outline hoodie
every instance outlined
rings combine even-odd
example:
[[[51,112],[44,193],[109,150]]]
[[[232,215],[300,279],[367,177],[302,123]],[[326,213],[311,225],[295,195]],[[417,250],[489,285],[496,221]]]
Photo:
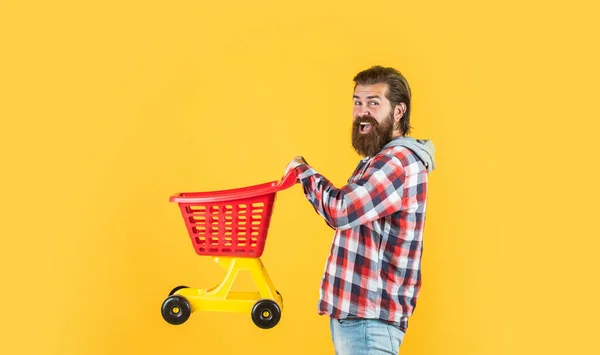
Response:
[[[427,140],[417,139],[411,137],[399,136],[388,143],[382,148],[384,149],[396,146],[401,146],[405,147],[409,149],[416,155],[417,155],[426,167],[429,173],[435,169],[435,159],[434,161],[435,148],[431,140]]]

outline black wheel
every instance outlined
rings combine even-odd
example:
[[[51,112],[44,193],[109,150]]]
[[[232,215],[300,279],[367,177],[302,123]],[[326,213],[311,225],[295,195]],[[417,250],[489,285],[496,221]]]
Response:
[[[179,285],[181,286],[178,286],[171,290],[171,293],[170,291],[169,296],[173,295],[175,292],[181,289],[190,288],[187,286]]]
[[[281,317],[281,311],[277,303],[271,300],[259,300],[254,306],[252,310],[252,319],[255,325],[263,329],[268,329],[272,328],[277,325]]]
[[[188,301],[183,297],[178,295],[169,296],[162,304],[162,315],[165,320],[169,323],[173,325],[178,325],[182,324],[190,317],[191,313],[191,307]]]

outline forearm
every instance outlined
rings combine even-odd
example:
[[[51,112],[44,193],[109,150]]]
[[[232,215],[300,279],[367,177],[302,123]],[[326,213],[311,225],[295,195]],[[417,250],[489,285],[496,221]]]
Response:
[[[304,194],[317,213],[322,216],[331,227],[337,229],[347,229],[379,219],[393,213],[401,208],[402,196],[402,188],[404,181],[404,171],[393,164],[376,162],[374,167],[367,171],[363,177],[356,181],[337,189],[331,182],[308,165],[304,165],[297,167],[298,178],[304,190]]]
[[[345,202],[344,195],[341,189],[337,189],[331,182],[313,168],[307,165],[301,165],[295,168],[298,174],[298,178],[303,188],[304,195],[311,204],[317,213],[323,217],[329,226],[336,229],[340,229],[349,224],[348,223],[347,213],[345,213],[347,206]]]
[[[295,168],[306,198],[310,202],[317,213],[322,216],[331,227],[337,229],[348,229],[383,217],[392,213],[400,208],[404,178],[404,171],[393,158],[386,157],[374,162],[372,168],[368,170],[362,178],[338,189],[327,179],[309,166],[304,164]]]

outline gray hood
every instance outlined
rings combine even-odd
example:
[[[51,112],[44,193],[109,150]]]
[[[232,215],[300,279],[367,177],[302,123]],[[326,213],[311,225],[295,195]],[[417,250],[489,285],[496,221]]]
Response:
[[[417,155],[427,168],[428,172],[430,172],[435,169],[435,163],[434,158],[435,148],[431,140],[426,139],[424,140],[401,136],[394,139],[385,145],[383,149],[390,147],[399,146],[405,147],[409,149]]]

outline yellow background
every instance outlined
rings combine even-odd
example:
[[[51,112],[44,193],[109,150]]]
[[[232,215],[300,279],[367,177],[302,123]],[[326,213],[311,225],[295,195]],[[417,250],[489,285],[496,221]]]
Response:
[[[176,205],[167,202],[173,192],[240,187],[279,179],[285,166],[294,155],[303,155],[315,168],[341,187],[359,159],[350,146],[352,76],[375,63],[397,67],[407,76],[414,93],[412,117],[415,137],[434,139],[438,168],[431,176],[423,265],[424,286],[401,353],[406,354],[599,354],[598,229],[598,82],[598,6],[592,1],[300,1],[168,1],[1,1],[0,29],[1,279],[0,354],[333,354],[327,319],[316,314],[318,288],[332,233],[305,200],[298,185],[278,195],[263,261],[286,302],[282,322],[269,332],[257,329],[245,314],[195,314],[181,327],[168,326],[160,317],[160,305],[171,288],[179,284],[208,288],[224,276],[216,264],[194,253]],[[242,289],[253,285],[245,278],[236,287]]]

